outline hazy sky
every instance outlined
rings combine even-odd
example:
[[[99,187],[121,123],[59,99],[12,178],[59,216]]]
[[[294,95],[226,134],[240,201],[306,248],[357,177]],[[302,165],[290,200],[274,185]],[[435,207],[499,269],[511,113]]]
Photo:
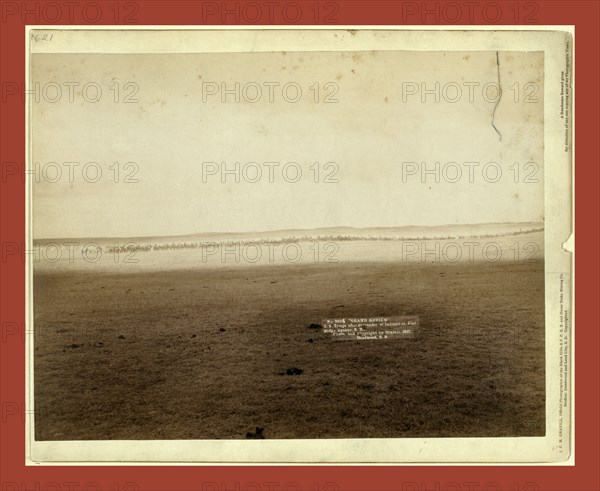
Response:
[[[345,226],[364,227],[543,220],[543,53],[499,53],[503,93],[494,117],[502,142],[491,124],[496,94],[493,85],[484,100],[482,86],[497,81],[496,52],[446,52],[369,51],[365,52],[277,52],[269,53],[120,55],[36,54],[31,57],[33,82],[47,88],[48,99],[56,96],[49,82],[63,86],[62,97],[55,103],[45,100],[32,104],[33,159],[42,177],[34,186],[34,237],[133,236]],[[220,173],[203,177],[203,162],[226,163],[230,169],[255,161],[264,172],[258,182],[235,182],[231,174],[223,184]],[[464,173],[458,182],[435,182],[435,175],[402,176],[403,162],[423,163],[434,170],[436,161],[452,180],[457,167],[446,163],[455,161]],[[202,92],[225,84],[231,89],[237,81],[241,84],[240,103]],[[420,93],[403,98],[403,86],[433,89],[440,82],[440,102],[431,93],[423,104]],[[85,182],[80,169],[88,162],[97,162],[103,176],[95,183]],[[91,81],[103,89],[98,103],[85,102],[80,88]],[[503,173],[498,183],[487,183],[481,169],[489,162],[497,162]],[[297,183],[287,182],[281,172],[287,162],[296,162],[303,174]],[[336,183],[323,182],[328,173],[323,167],[328,161],[337,164]],[[44,169],[52,179],[54,168],[47,162],[56,162],[64,171],[57,183],[44,180]],[[295,98],[297,86],[303,91],[298,103],[285,101],[281,87],[289,83],[287,98]],[[66,162],[80,162],[70,183]],[[335,88],[337,103],[323,103],[323,98]],[[277,162],[271,184],[265,162]],[[79,83],[70,102],[66,83]],[[255,104],[244,99],[256,98],[256,84],[262,87],[262,96]],[[476,162],[473,184],[465,162]],[[280,83],[273,90],[274,102],[269,101],[268,83]],[[136,88],[137,103],[122,102]],[[135,183],[122,182],[136,166]],[[255,178],[255,167],[245,166],[249,179]],[[315,162],[319,162],[319,182],[315,183]],[[531,173],[538,183],[523,182]],[[488,178],[494,178],[494,167],[488,167]],[[319,102],[315,102],[316,82],[319,86]],[[112,88],[119,87],[118,103]],[[85,93],[94,99],[93,87]],[[287,178],[296,176],[291,166]],[[472,103],[468,86],[474,87]]]

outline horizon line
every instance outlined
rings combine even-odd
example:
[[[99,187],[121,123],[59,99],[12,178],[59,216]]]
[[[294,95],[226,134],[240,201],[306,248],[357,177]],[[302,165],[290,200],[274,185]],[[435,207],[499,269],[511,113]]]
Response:
[[[198,236],[203,235],[207,236],[214,235],[232,235],[259,234],[296,231],[300,230],[305,231],[315,231],[329,229],[353,229],[357,230],[378,229],[389,229],[416,228],[430,229],[435,228],[468,226],[473,227],[479,226],[502,225],[537,224],[545,226],[545,221],[525,221],[523,222],[489,222],[454,224],[424,225],[381,226],[358,227],[350,226],[330,226],[307,228],[298,228],[276,229],[257,231],[249,231],[219,232],[215,231],[209,232],[198,232],[160,235],[114,236],[116,235],[104,236],[83,236],[61,237],[46,237],[32,238],[33,241],[38,240],[65,240],[88,239],[101,239],[105,240],[114,239],[131,239],[168,238]]]

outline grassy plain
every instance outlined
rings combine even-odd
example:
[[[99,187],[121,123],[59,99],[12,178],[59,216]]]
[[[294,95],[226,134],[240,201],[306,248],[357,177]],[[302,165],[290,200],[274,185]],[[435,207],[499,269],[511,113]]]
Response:
[[[426,262],[345,261],[328,264],[303,263],[161,270],[38,268],[34,272],[35,367],[35,432],[37,440],[120,439],[238,439],[260,427],[265,438],[472,437],[544,435],[545,429],[544,296],[544,259],[526,261]],[[308,325],[330,317],[419,315],[421,325],[415,339],[338,341],[326,334],[309,330]],[[302,368],[302,375],[286,375],[287,368]]]

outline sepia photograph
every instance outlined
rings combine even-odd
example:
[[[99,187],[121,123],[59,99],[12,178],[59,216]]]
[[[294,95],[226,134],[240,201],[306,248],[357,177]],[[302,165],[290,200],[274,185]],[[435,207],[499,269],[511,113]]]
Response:
[[[135,30],[43,28],[28,31],[28,331],[28,432],[34,460],[317,462],[476,461],[558,461],[568,458],[570,445],[571,189],[572,35],[566,31],[409,31],[378,29]]]

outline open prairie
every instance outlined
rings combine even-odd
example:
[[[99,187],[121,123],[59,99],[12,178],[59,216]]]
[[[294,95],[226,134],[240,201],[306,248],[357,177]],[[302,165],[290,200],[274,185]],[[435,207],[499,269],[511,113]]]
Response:
[[[35,435],[38,440],[114,439],[245,439],[260,427],[264,438],[324,438],[538,436],[545,435],[544,258],[466,261],[382,260],[393,243],[375,241],[370,250],[379,251],[369,260],[346,260],[335,263],[302,261],[297,263],[237,265],[233,267],[123,268],[115,267],[72,268],[46,264],[34,269],[34,343]],[[420,326],[414,339],[339,341],[309,326],[329,317],[419,315]],[[289,368],[301,368],[301,375],[287,375]]]

